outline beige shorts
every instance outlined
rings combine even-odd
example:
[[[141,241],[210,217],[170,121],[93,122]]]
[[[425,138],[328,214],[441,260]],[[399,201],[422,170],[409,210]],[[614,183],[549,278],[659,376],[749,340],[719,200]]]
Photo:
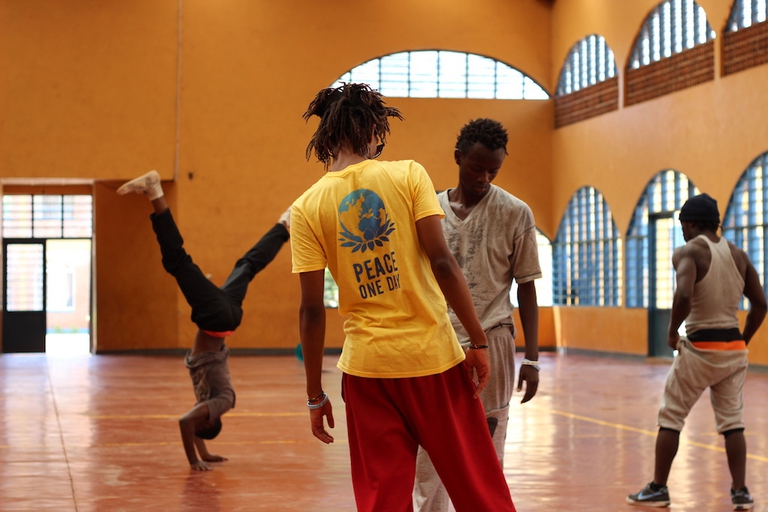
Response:
[[[722,433],[734,429],[745,428],[742,418],[743,410],[743,400],[742,391],[748,363],[747,358],[748,350],[705,350],[696,348],[688,339],[683,337],[677,346],[679,353],[674,360],[667,379],[658,418],[658,427],[681,431],[691,409],[705,390],[710,387],[710,399],[714,412],[717,432]]]

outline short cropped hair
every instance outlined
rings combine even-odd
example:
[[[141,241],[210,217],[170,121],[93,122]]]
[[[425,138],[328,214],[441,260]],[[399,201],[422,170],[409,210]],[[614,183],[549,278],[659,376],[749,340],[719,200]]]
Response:
[[[697,227],[703,231],[710,231],[716,233],[719,227],[719,222],[713,221],[707,221],[700,220],[696,221],[692,221]]]
[[[480,143],[490,150],[494,151],[502,147],[507,155],[508,133],[501,123],[492,119],[484,118],[480,118],[471,121],[462,128],[457,138],[456,149],[461,152],[464,153],[477,143]]]

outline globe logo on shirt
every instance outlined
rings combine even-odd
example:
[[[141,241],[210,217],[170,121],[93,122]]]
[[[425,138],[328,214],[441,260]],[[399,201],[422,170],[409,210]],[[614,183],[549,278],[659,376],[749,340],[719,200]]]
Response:
[[[342,242],[340,247],[353,247],[352,252],[372,250],[376,247],[383,247],[383,242],[389,242],[388,235],[394,231],[394,223],[389,220],[383,201],[376,193],[366,189],[358,189],[345,197],[339,207],[339,215],[341,228],[339,241]]]

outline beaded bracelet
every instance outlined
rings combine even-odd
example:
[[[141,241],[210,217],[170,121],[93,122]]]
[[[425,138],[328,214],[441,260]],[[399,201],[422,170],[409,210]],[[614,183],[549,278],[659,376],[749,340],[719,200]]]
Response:
[[[521,362],[522,365],[527,365],[531,366],[537,370],[538,371],[540,371],[539,361],[533,361],[526,358],[524,358]]]
[[[487,344],[483,345],[475,345],[470,343],[469,346],[470,349],[488,349],[489,347]]]
[[[307,405],[310,410],[319,409],[323,407],[328,401],[329,397],[324,391],[318,397],[307,400]],[[312,403],[317,400],[321,400],[318,403]]]
[[[313,398],[308,398],[308,402],[311,403],[316,403],[322,400],[325,394],[325,393],[321,388],[321,392],[318,395]]]

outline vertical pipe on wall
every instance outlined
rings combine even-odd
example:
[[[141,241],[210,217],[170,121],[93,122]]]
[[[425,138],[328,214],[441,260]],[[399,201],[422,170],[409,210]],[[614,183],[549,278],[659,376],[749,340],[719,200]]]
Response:
[[[174,162],[174,181],[178,181],[179,175],[180,147],[181,106],[181,94],[182,60],[182,32],[183,10],[183,0],[178,0],[177,31],[177,74],[176,78],[175,133]]]

